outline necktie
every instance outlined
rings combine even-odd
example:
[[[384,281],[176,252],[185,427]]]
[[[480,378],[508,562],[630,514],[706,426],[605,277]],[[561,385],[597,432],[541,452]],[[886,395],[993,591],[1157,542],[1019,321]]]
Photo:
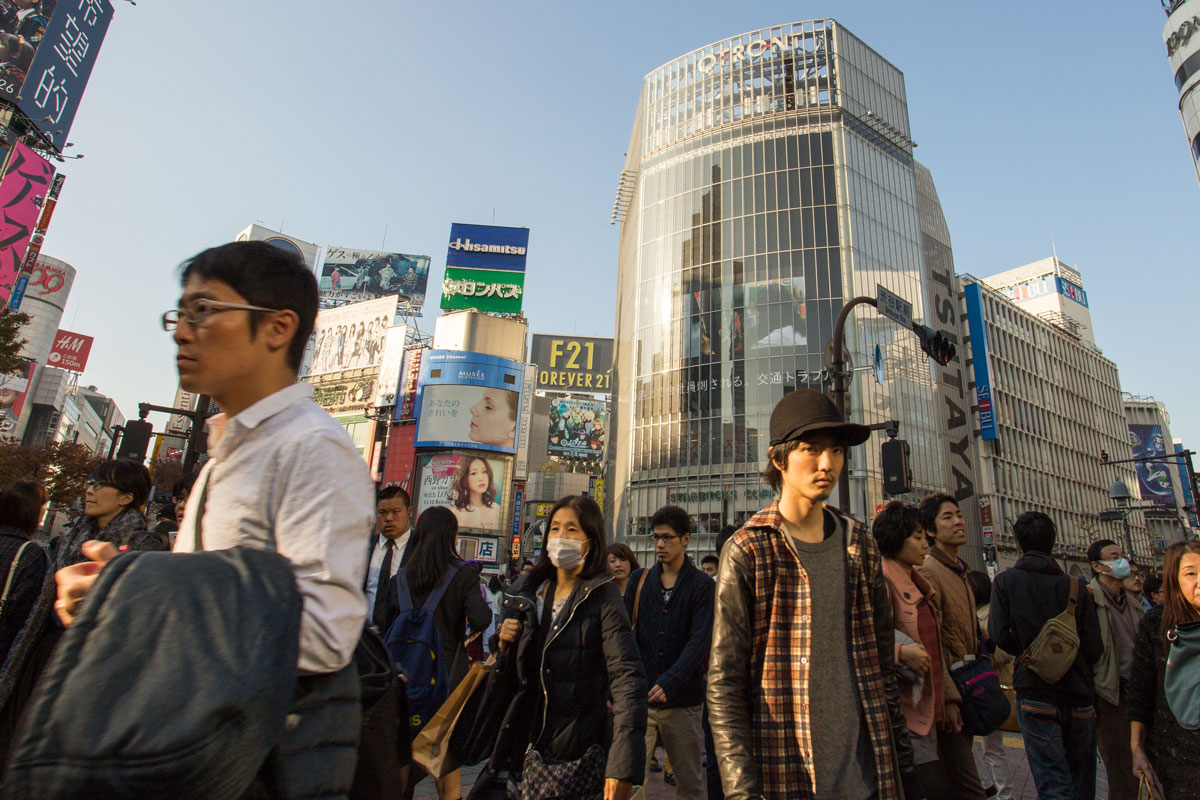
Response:
[[[386,632],[387,600],[391,583],[391,568],[393,555],[395,548],[395,541],[389,538],[386,542],[386,550],[380,570],[372,619],[375,624],[381,631]]]

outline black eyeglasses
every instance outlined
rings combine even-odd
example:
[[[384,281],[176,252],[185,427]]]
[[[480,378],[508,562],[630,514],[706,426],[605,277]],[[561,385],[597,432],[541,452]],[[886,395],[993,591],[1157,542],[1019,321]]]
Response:
[[[85,483],[85,489],[98,490],[106,488],[117,488],[112,484],[101,480],[93,479],[88,479]]]
[[[162,327],[166,331],[173,331],[181,320],[195,327],[204,325],[208,318],[216,314],[231,310],[240,310],[270,312],[279,310],[259,306],[206,299],[198,299],[189,304],[188,308],[172,309],[164,313],[161,318]]]
[[[650,537],[655,541],[669,541],[674,540],[681,537],[676,534],[650,534]]]

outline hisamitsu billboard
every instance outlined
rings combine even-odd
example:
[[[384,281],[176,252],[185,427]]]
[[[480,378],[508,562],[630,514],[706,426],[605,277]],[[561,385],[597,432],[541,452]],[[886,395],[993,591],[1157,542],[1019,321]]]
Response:
[[[530,362],[538,366],[537,389],[565,392],[594,393],[609,393],[614,347],[614,339],[602,338],[533,334],[532,339]]]
[[[529,238],[529,228],[452,223],[446,262],[446,266],[524,272]]]

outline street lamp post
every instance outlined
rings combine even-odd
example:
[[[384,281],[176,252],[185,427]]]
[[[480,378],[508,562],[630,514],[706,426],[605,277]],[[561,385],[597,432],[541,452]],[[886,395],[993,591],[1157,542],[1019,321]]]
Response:
[[[1128,518],[1131,502],[1131,495],[1130,491],[1124,482],[1117,478],[1110,488],[1110,498],[1117,507],[1123,526],[1126,556],[1132,558],[1134,554],[1130,525]]]

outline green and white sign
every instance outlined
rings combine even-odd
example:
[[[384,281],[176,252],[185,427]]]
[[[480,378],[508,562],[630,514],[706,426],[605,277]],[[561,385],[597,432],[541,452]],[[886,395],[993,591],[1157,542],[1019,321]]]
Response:
[[[523,272],[491,270],[447,266],[443,283],[441,309],[474,309],[487,312],[506,313],[519,313],[522,309],[525,276]]]

